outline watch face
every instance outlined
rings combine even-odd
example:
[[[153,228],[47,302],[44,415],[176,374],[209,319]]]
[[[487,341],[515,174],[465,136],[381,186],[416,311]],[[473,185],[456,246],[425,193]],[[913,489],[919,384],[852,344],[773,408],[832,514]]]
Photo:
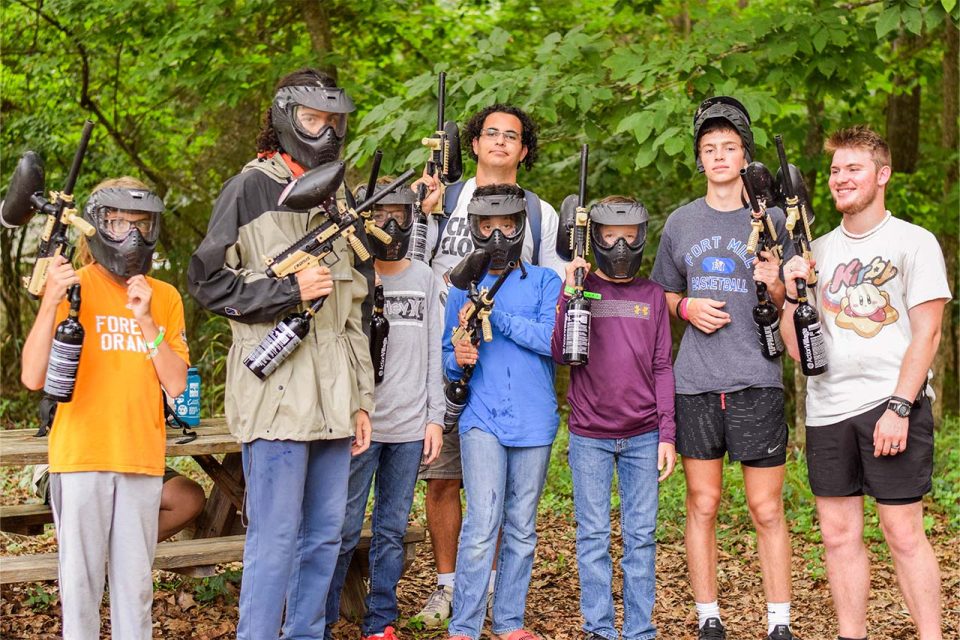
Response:
[[[888,408],[895,412],[898,416],[903,417],[907,417],[910,412],[910,406],[903,403],[897,402],[891,402],[888,406]]]

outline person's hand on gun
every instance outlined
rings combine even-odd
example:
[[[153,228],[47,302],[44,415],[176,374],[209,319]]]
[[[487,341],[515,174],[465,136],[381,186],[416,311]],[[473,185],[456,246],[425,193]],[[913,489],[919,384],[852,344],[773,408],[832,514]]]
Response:
[[[770,251],[762,250],[759,254],[760,258],[753,261],[753,279],[757,282],[763,282],[769,288],[775,287],[779,280],[779,263]]]
[[[458,365],[462,367],[466,365],[476,365],[478,358],[478,349],[468,340],[462,340],[454,344],[454,353]]]
[[[475,306],[473,302],[467,301],[463,306],[459,312],[458,317],[459,323],[461,328],[466,329],[468,328],[469,320],[469,316]]]
[[[688,321],[695,327],[706,334],[711,334],[731,322],[730,315],[721,309],[726,305],[726,302],[708,298],[695,298],[689,297],[686,303],[686,313]]]
[[[309,267],[295,273],[300,291],[301,300],[306,301],[311,300],[315,300],[328,295],[333,292],[333,279],[328,267],[322,265]]]
[[[51,261],[48,269],[45,287],[43,294],[43,303],[57,305],[66,298],[68,288],[74,284],[79,284],[79,279],[71,263],[62,255],[58,255]]]
[[[410,185],[414,192],[418,192],[419,185],[424,184],[427,188],[427,194],[421,203],[421,207],[423,211],[433,211],[439,202],[441,193],[440,188],[441,184],[438,177],[429,175],[425,167],[422,177]]]
[[[355,437],[351,447],[351,455],[356,456],[361,454],[369,448],[371,441],[372,427],[368,413],[362,409],[357,411],[355,421]]]
[[[443,440],[443,429],[442,425],[435,423],[427,423],[423,448],[422,464],[428,465],[435,461],[441,452]]]
[[[809,262],[799,255],[795,255],[789,260],[785,264],[783,268],[785,290],[788,297],[793,298],[797,298],[797,292],[796,281],[799,279],[808,280],[815,266],[815,260],[810,260]]]
[[[584,278],[590,272],[591,264],[581,257],[575,257],[572,261],[565,266],[565,287],[575,287],[575,273],[577,268],[584,268]]]

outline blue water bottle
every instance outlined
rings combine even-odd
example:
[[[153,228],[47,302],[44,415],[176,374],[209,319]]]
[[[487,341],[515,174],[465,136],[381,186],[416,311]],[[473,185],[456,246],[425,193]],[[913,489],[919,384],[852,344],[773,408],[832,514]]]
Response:
[[[175,403],[174,407],[177,416],[187,424],[193,426],[197,426],[200,421],[200,395],[201,379],[198,370],[194,367],[189,367],[187,375],[187,384],[184,393],[175,399]]]

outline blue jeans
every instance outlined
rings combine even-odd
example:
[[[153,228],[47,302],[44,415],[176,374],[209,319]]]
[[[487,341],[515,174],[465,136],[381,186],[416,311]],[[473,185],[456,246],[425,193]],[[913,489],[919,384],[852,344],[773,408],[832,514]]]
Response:
[[[398,616],[396,589],[403,570],[404,558],[403,538],[406,531],[423,449],[423,440],[396,444],[372,442],[368,450],[351,460],[346,515],[342,532],[342,544],[329,592],[326,598],[327,639],[332,638],[331,628],[339,618],[341,593],[354,551],[360,539],[367,501],[374,478],[374,507],[372,515],[372,537],[369,556],[370,590],[366,600],[366,611],[361,629],[363,636],[382,633],[387,625],[395,621]]]
[[[624,550],[621,565],[624,578],[624,611],[623,640],[645,640],[657,636],[651,620],[655,594],[655,532],[658,502],[658,472],[657,467],[658,431],[624,439],[596,439],[569,434],[569,461],[572,471],[575,514],[577,522],[576,545],[581,591],[581,610],[584,620],[584,630],[614,640],[618,637],[614,624],[614,607],[612,595],[612,563],[610,553],[610,496],[614,467],[617,471]]]
[[[243,558],[244,567],[239,606],[238,640],[268,640],[278,638],[282,630],[284,639],[294,640],[320,638],[324,635],[325,617],[323,607],[340,547],[350,461],[350,438],[306,442],[258,439],[242,445],[243,470],[246,483],[246,511],[249,519]]]
[[[506,447],[493,435],[477,428],[461,433],[461,455],[467,508],[461,531],[456,569],[452,619],[448,628],[449,634],[479,638],[484,620],[487,589],[501,523],[503,529],[495,584],[492,629],[495,634],[504,634],[523,627],[525,603],[530,580],[537,537],[535,525],[538,505],[549,463],[551,446],[529,447]]]

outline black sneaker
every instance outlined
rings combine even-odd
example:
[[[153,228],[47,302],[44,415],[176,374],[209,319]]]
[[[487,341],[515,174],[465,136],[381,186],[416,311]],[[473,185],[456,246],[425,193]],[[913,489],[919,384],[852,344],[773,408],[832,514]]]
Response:
[[[607,638],[601,635],[594,632],[589,632],[584,636],[584,640],[608,640]]]
[[[707,619],[699,631],[698,640],[726,640],[726,631],[719,618],[713,617]]]
[[[767,640],[797,640],[791,631],[788,625],[781,624],[775,626],[773,631],[767,636]]]

